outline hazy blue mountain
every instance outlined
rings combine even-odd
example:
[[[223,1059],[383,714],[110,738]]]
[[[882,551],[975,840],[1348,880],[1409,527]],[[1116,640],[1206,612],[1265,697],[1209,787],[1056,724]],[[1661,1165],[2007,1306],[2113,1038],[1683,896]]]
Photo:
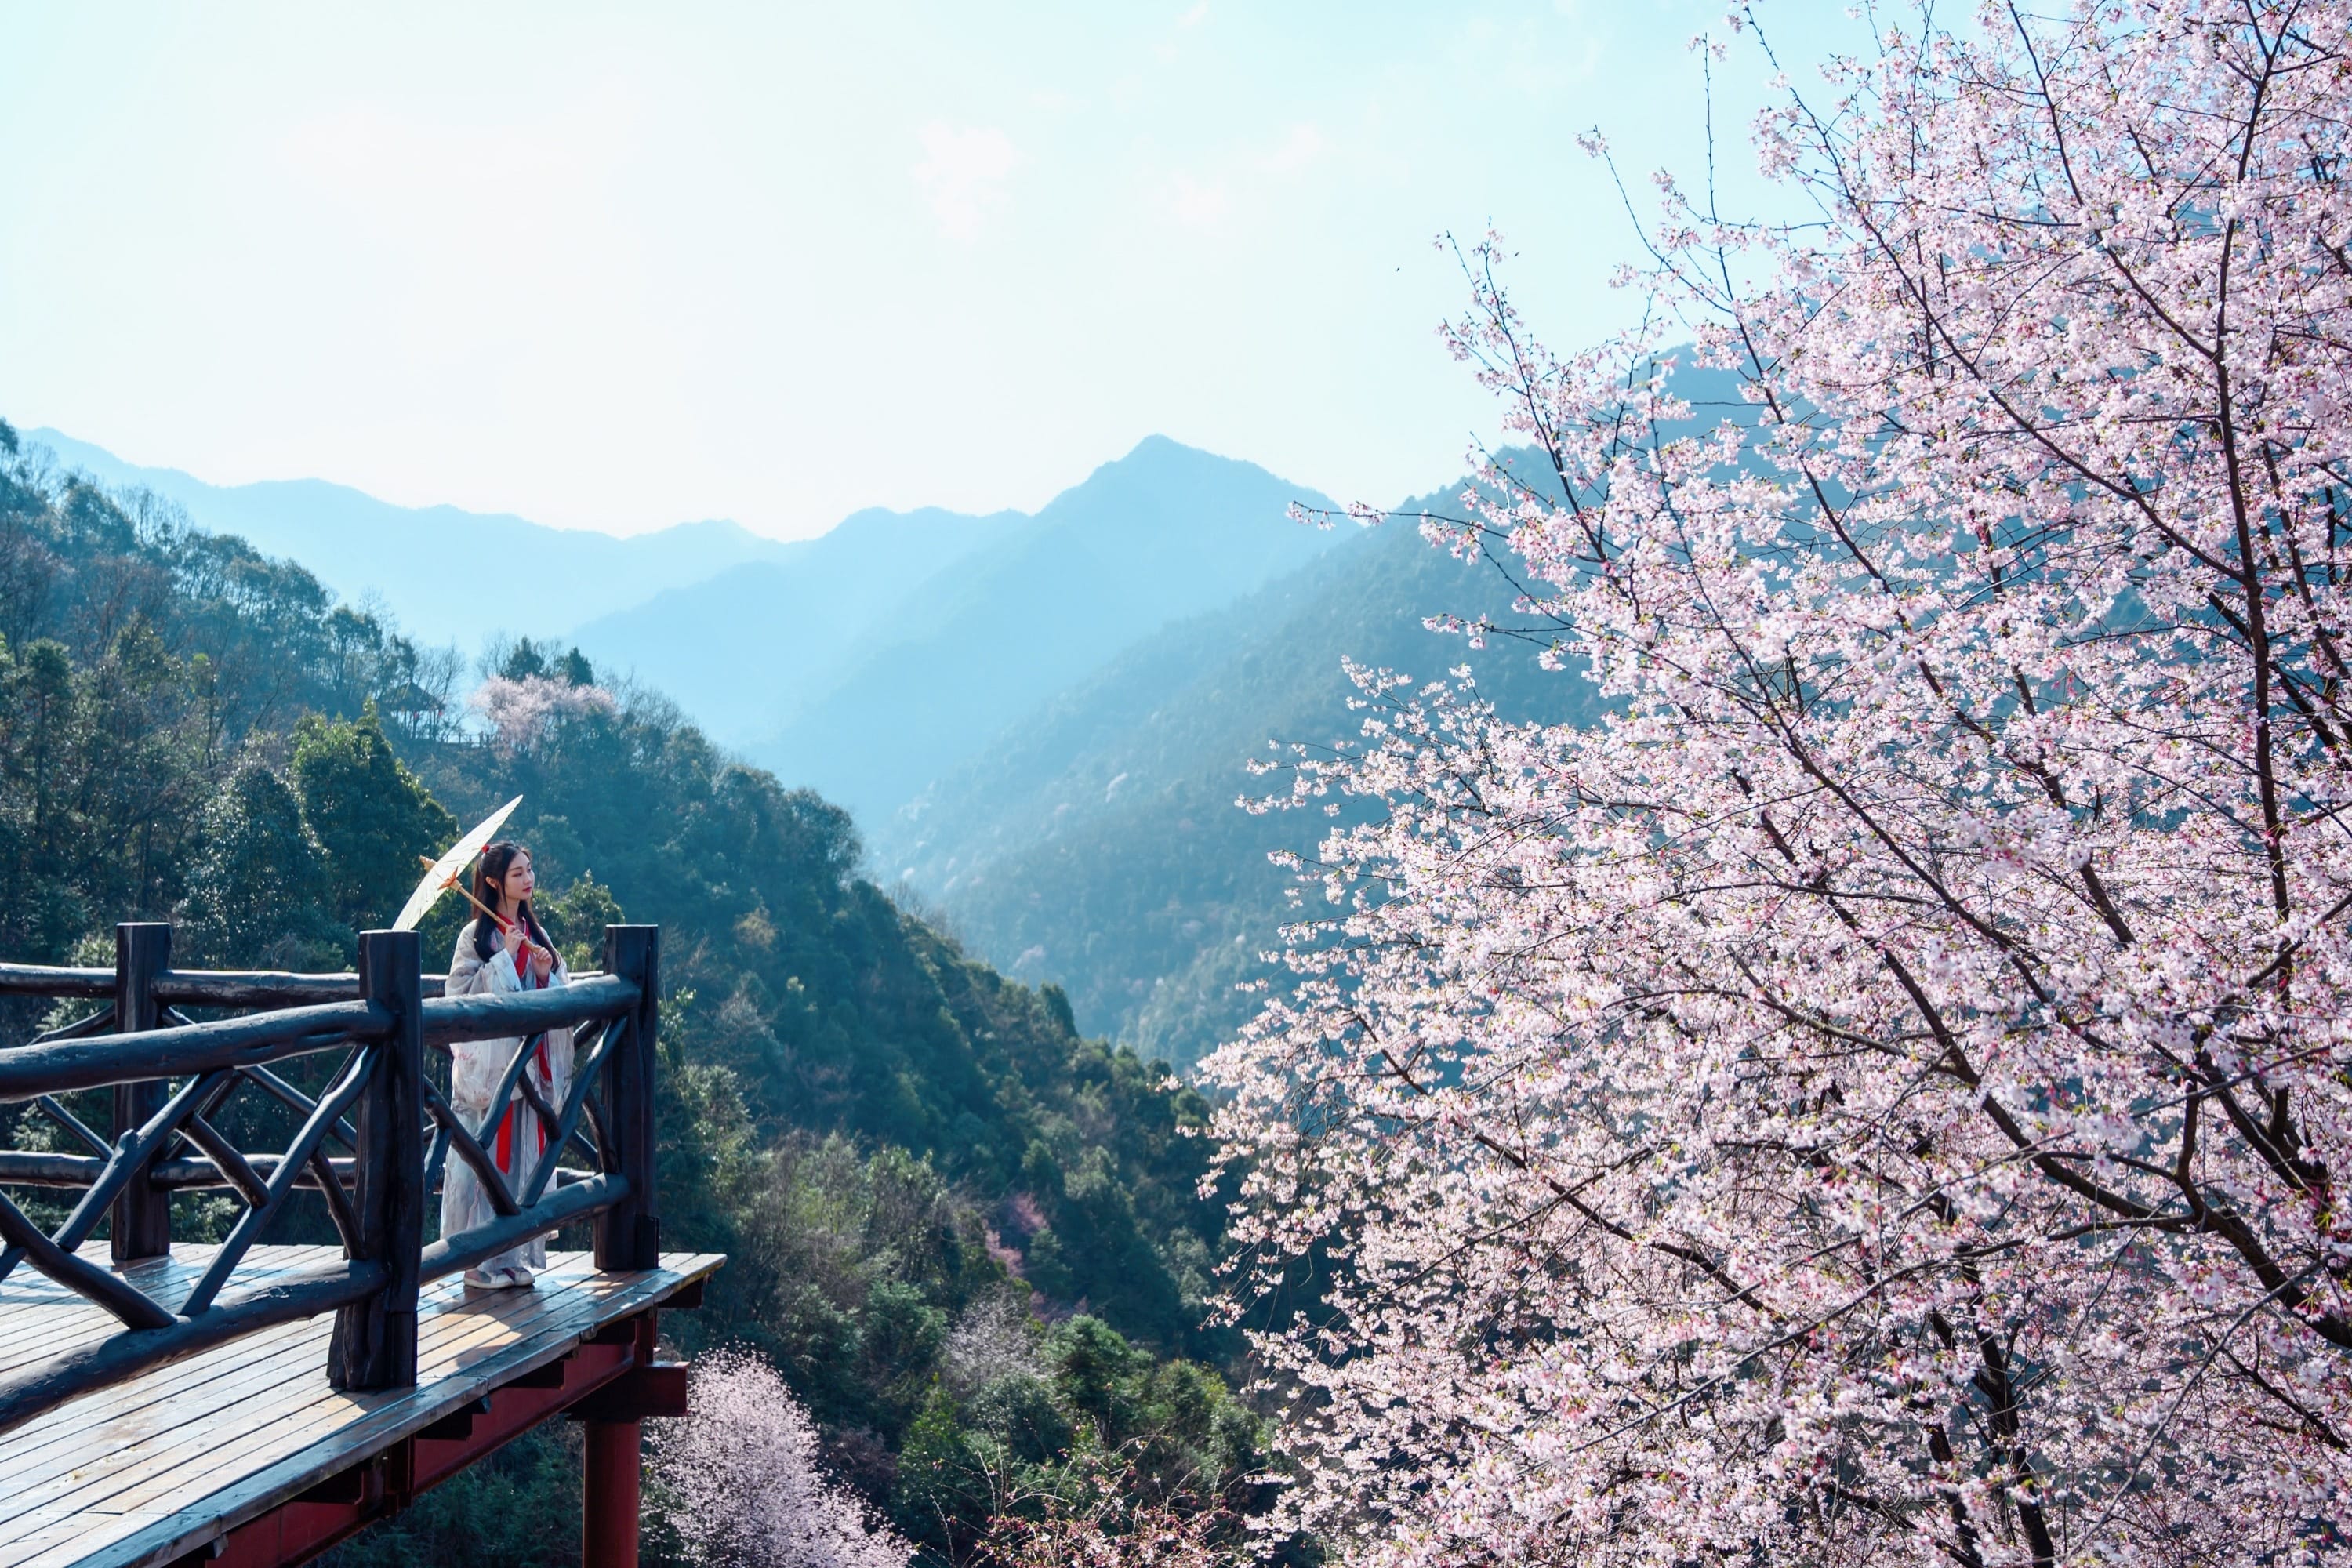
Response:
[[[623,669],[667,694],[708,732],[730,746],[766,737],[836,684],[878,644],[905,635],[941,574],[1011,537],[1032,519],[1013,510],[980,518],[930,508],[906,513],[871,509],[856,513],[785,561],[751,562],[582,626],[575,638],[601,669]]]
[[[141,467],[51,429],[24,431],[26,440],[51,449],[62,468],[84,471],[109,488],[147,488],[182,507],[195,524],[212,532],[241,535],[266,554],[293,559],[349,601],[379,595],[406,633],[429,645],[456,641],[469,654],[493,630],[531,635],[561,633],[671,588],[707,578],[741,563],[790,561],[805,544],[767,540],[727,521],[691,522],[625,538],[589,531],[555,529],[507,514],[481,514],[449,506],[404,509],[327,480],[301,479],[217,487],[174,469]],[[511,561],[538,584],[541,607],[530,625],[505,625],[449,580],[452,561]]]
[[[1272,793],[1282,781],[1246,773],[1271,739],[1330,743],[1358,732],[1343,658],[1428,679],[1469,662],[1484,692],[1511,716],[1573,721],[1589,712],[1591,689],[1579,674],[1542,672],[1530,644],[1496,637],[1480,653],[1423,625],[1440,611],[1516,625],[1510,588],[1490,566],[1465,564],[1427,543],[1407,520],[1363,531],[1346,524],[1328,554],[1227,606],[1164,628],[992,736],[908,806],[867,827],[877,873],[909,885],[982,955],[1031,982],[1051,979],[1066,988],[1081,1027],[1187,1066],[1246,1016],[1252,1004],[1232,987],[1262,973],[1256,955],[1274,942],[1292,881],[1265,858],[1277,847],[1309,852],[1331,823],[1318,813],[1245,814],[1235,800]],[[1404,504],[1404,510],[1452,510],[1457,486]]]
[[[916,582],[917,559],[889,563],[914,590],[863,637],[860,655],[824,692],[781,692],[777,710],[793,716],[746,748],[753,760],[849,807],[872,825],[971,754],[1009,722],[1171,622],[1225,605],[1324,552],[1338,537],[1289,521],[1289,504],[1329,505],[1326,499],[1256,467],[1151,437],[989,544]]]

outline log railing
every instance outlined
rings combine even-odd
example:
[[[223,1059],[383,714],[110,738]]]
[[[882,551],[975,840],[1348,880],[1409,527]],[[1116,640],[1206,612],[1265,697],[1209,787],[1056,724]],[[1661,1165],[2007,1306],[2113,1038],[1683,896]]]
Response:
[[[0,1377],[0,1432],[77,1395],[272,1325],[334,1310],[329,1375],[338,1388],[382,1389],[415,1384],[419,1287],[575,1221],[593,1218],[597,1267],[619,1271],[659,1266],[653,1121],[658,986],[657,928],[607,927],[604,971],[540,993],[442,996],[443,977],[422,974],[415,933],[373,931],[361,937],[359,970],[348,975],[176,971],[170,967],[169,925],[119,925],[114,971],[0,964],[0,994],[103,1002],[88,1015],[0,1052],[0,1101],[47,1120],[80,1152],[0,1149],[0,1282],[27,1266],[118,1318],[121,1330]],[[121,1265],[169,1253],[172,1193],[192,1187],[230,1191],[244,1206],[201,1274],[176,1300],[160,1300],[130,1280]],[[238,1268],[293,1205],[297,1192],[319,1193],[343,1248],[341,1262],[300,1274],[276,1273],[237,1288]],[[521,1038],[483,1123],[468,1126],[426,1073],[427,1052],[466,1041]],[[479,1228],[425,1243],[425,1209],[453,1156],[480,1179],[495,1216]],[[242,1151],[217,1123],[239,1093],[265,1098],[299,1120],[284,1149]],[[527,1105],[548,1131],[545,1151],[526,1184],[512,1183],[488,1153],[502,1120]],[[550,1103],[525,1071],[534,1035],[572,1026],[579,1063],[562,1104]],[[6,1188],[57,1188],[79,1194],[62,1221],[46,1229],[7,1195]],[[103,1136],[60,1097],[109,1089],[113,1123]],[[314,1096],[276,1069],[289,1060],[332,1053],[329,1073]],[[80,1256],[102,1220],[109,1224],[113,1268]],[[258,1009],[238,1016],[192,1022],[181,1008]]]

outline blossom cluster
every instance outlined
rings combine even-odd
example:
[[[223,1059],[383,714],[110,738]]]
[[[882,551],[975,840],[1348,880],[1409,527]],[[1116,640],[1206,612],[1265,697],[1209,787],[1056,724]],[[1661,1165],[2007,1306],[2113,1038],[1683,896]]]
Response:
[[[1494,464],[1427,532],[1451,549],[1503,555],[1529,591],[1514,627],[1601,710],[1579,728],[1505,721],[1460,679],[1417,686],[1362,669],[1363,739],[1338,759],[1295,753],[1281,806],[1355,803],[1299,870],[1326,914],[1287,932],[1288,983],[1207,1067],[1244,1258],[1234,1310],[1328,1279],[1312,1307],[1255,1334],[1299,1468],[1273,1529],[1310,1528],[1360,1563],[1998,1564],[2322,1561],[2340,1556],[2352,1456],[2352,1217],[2334,1186],[2352,1158],[2352,3],[2205,7],[2150,0],[2032,16],[1990,5],[1964,30],[1895,30],[1759,122],[1763,166],[1815,203],[1811,227],[1734,226],[1668,185],[1646,330],[1565,359],[1536,346],[1478,248],[1454,343],[1553,474]]]
[[[652,1426],[647,1477],[690,1562],[736,1568],[906,1568],[914,1549],[886,1526],[872,1521],[863,1502],[823,1473],[814,1425],[773,1368],[749,1353],[723,1352],[698,1360],[691,1374],[690,1415]]]
[[[499,674],[487,679],[468,699],[468,707],[481,714],[488,724],[492,744],[505,756],[530,751],[541,745],[563,719],[592,713],[610,713],[617,708],[613,693],[599,686],[575,684],[540,674],[514,678]]]

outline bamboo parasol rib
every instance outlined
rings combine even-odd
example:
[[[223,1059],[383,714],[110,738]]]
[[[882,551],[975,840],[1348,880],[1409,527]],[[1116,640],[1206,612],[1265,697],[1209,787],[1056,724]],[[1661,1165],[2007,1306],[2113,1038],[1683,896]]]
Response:
[[[510,923],[484,903],[468,889],[454,880],[445,880],[442,885],[447,889],[457,891],[480,912],[504,927]],[[437,864],[429,857],[419,855],[419,863],[428,868],[428,871],[437,873]]]
[[[479,902],[457,885],[457,874],[491,839],[520,804],[522,797],[518,795],[466,834],[437,860],[430,861],[425,876],[410,897],[394,924],[393,930],[413,930],[444,891],[455,888],[480,909]],[[496,920],[494,912],[486,910],[482,911]]]

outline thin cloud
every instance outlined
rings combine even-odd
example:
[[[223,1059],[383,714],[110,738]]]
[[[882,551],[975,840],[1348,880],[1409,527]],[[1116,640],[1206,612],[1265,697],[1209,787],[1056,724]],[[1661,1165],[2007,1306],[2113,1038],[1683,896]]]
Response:
[[[1319,159],[1328,149],[1328,144],[1318,128],[1311,123],[1302,123],[1293,127],[1280,145],[1276,150],[1260,160],[1261,167],[1268,173],[1282,174],[1297,173]]]
[[[1168,208],[1180,223],[1188,227],[1213,227],[1223,220],[1231,205],[1227,190],[1223,181],[1199,182],[1188,174],[1177,174],[1171,182],[1167,198]]]
[[[935,121],[919,132],[925,155],[911,173],[942,230],[950,237],[967,242],[978,237],[987,213],[1002,201],[1005,183],[1019,159],[1013,144],[1003,132],[988,127],[955,127]]]

